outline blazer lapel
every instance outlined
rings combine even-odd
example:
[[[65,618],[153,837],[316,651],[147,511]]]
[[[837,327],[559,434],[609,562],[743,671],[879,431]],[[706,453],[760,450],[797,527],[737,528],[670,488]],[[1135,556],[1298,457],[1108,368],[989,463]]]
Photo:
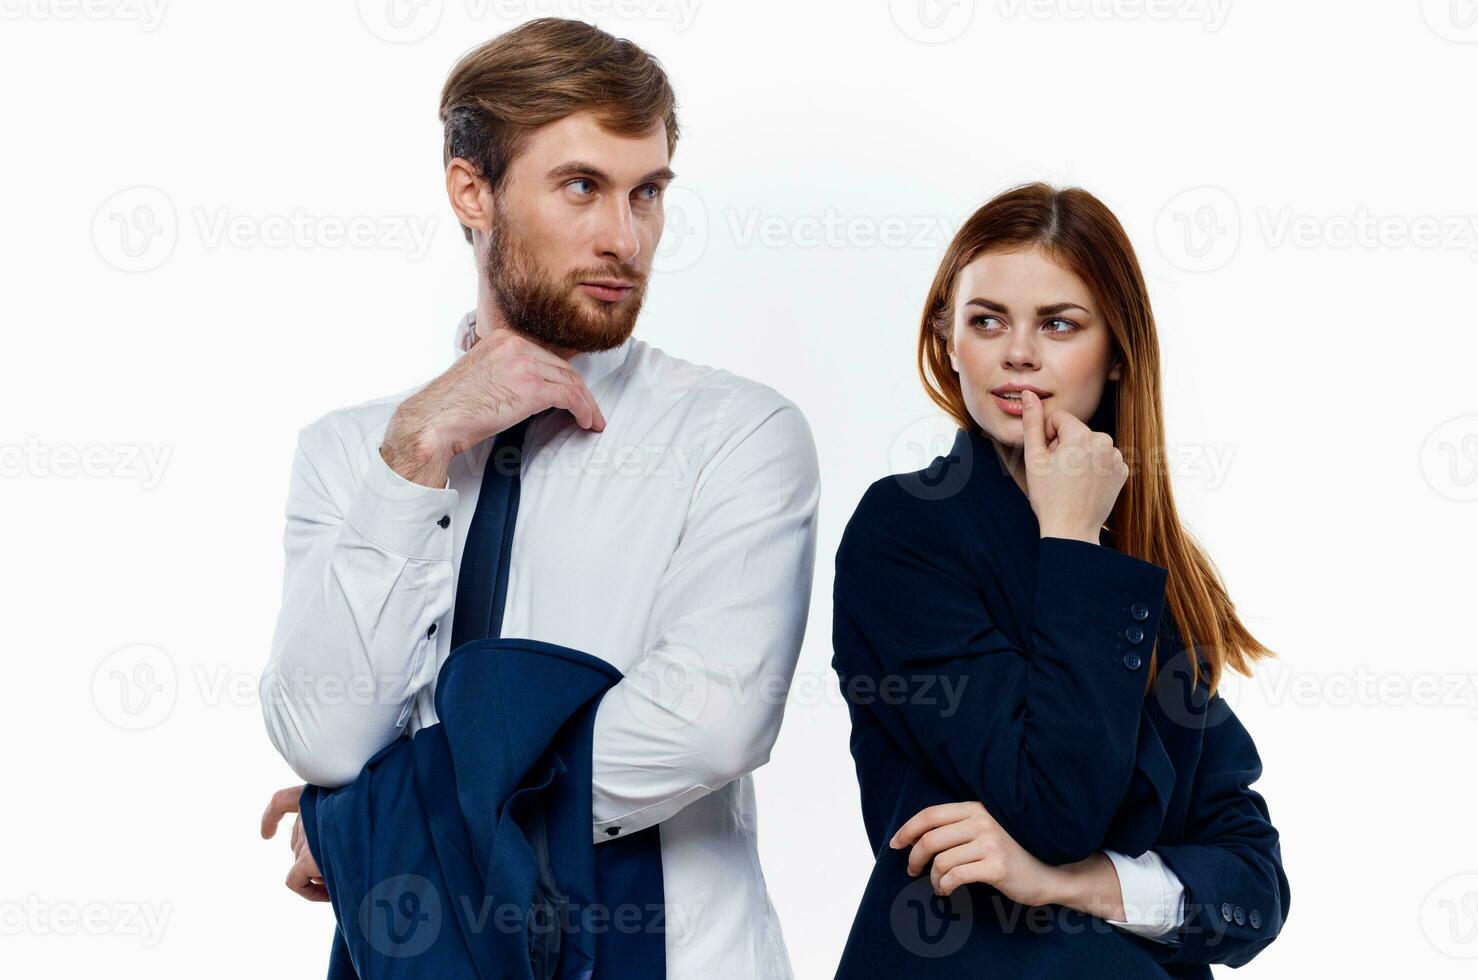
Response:
[[[1033,649],[1031,615],[1034,603],[1037,575],[1039,524],[1027,498],[1010,474],[989,437],[979,432],[959,429],[950,454],[965,473],[966,492],[970,495],[971,504],[1001,545],[997,553],[1005,558],[1005,567],[993,568],[1010,596],[1009,611],[1013,621],[1003,625],[1024,649]]]

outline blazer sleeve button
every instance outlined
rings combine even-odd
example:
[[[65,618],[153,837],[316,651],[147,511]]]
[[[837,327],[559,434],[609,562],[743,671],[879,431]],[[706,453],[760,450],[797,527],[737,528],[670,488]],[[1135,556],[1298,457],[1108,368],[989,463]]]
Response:
[[[1244,909],[1240,906],[1234,907],[1234,919],[1237,925],[1241,925],[1245,924],[1246,916]]]
[[[1131,606],[1130,612],[1134,619],[1138,621],[1143,621],[1147,619],[1149,615],[1149,608],[1143,603],[1137,602]]]
[[[1231,922],[1233,918],[1233,910],[1230,903],[1223,903],[1220,908],[1221,915],[1224,920],[1228,922]]]
[[[1262,923],[1261,916],[1259,910],[1253,909],[1248,914],[1248,922],[1253,929],[1259,929]]]
[[[1144,638],[1144,631],[1138,627],[1132,626],[1125,630],[1125,637],[1130,643],[1137,644],[1141,642]]]
[[[1123,664],[1125,668],[1131,671],[1138,670],[1143,662],[1137,653],[1128,653],[1123,658]]]

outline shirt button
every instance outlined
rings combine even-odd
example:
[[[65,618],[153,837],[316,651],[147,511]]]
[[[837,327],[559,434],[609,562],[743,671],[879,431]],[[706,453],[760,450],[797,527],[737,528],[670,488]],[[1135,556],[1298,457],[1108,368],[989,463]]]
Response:
[[[1243,908],[1237,905],[1234,910],[1234,917],[1236,924],[1241,925],[1245,924],[1246,918],[1245,912]]]
[[[1129,670],[1133,671],[1139,669],[1142,663],[1140,656],[1134,653],[1129,653],[1124,656],[1123,661],[1124,666]]]
[[[1131,626],[1125,632],[1125,638],[1131,643],[1140,643],[1144,638],[1144,631],[1138,627]]]
[[[1256,929],[1260,928],[1262,921],[1260,913],[1258,910],[1254,909],[1248,913],[1248,921],[1252,928]]]
[[[607,835],[613,837],[618,835],[620,831],[620,827],[611,827],[606,830]]]
[[[448,515],[443,515],[436,523],[442,528],[444,529],[448,527],[450,523],[450,519]]]
[[[1223,919],[1228,922],[1232,921],[1233,917],[1233,911],[1230,903],[1222,903],[1220,910]]]
[[[1149,615],[1149,609],[1144,603],[1135,603],[1130,610],[1131,614],[1136,621],[1143,621],[1147,619]]]
[[[437,630],[437,623],[432,623],[428,628],[426,635],[429,638],[434,636]]]

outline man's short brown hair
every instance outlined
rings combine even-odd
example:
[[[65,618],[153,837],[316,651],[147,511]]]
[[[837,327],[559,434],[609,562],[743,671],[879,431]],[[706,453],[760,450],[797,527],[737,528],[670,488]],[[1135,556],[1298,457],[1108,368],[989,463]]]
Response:
[[[458,156],[474,164],[496,192],[527,136],[537,128],[583,110],[592,110],[605,128],[623,136],[639,136],[660,122],[666,129],[669,156],[674,152],[679,134],[675,96],[660,62],[637,45],[579,21],[557,18],[542,18],[530,21],[483,44],[464,55],[452,69],[442,91],[439,114],[444,130],[443,166]],[[471,242],[471,231],[464,226],[464,236]]]

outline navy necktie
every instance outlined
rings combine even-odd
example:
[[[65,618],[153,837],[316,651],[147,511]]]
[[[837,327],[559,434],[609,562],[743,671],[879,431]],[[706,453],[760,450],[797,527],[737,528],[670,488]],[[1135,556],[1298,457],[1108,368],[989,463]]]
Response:
[[[475,511],[463,547],[452,622],[452,650],[470,641],[500,637],[519,494],[524,437],[531,420],[556,409],[550,409],[529,417],[496,437],[485,466]],[[594,870],[598,893],[626,896],[626,900],[609,907],[653,910],[666,909],[662,867],[660,823],[599,845],[594,850]],[[608,930],[598,938],[598,959],[613,968],[599,973],[662,980],[666,975],[666,924],[658,928]],[[619,828],[611,828],[607,834],[619,834]]]
[[[525,419],[497,435],[485,464],[479,495],[463,548],[455,598],[451,646],[453,651],[468,641],[500,636],[515,520],[519,499],[520,477],[524,437],[530,422],[536,415]]]

